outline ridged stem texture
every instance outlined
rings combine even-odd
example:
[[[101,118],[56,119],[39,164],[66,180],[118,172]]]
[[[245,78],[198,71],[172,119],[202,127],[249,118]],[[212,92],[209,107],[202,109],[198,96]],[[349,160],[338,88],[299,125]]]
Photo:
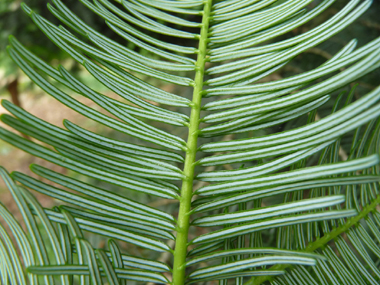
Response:
[[[204,6],[202,20],[201,32],[199,40],[199,45],[196,66],[196,71],[194,83],[193,100],[192,98],[190,121],[185,162],[184,167],[184,173],[186,178],[183,181],[181,192],[179,212],[177,222],[177,234],[174,254],[173,275],[173,285],[180,285],[184,284],[185,278],[187,248],[188,246],[188,236],[190,221],[191,200],[193,195],[193,181],[197,147],[199,127],[201,106],[205,67],[208,41],[209,24],[212,0],[206,0]]]

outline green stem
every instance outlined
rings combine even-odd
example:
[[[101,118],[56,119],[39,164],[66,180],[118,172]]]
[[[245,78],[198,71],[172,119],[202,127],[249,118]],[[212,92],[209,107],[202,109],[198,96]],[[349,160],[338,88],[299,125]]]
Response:
[[[193,195],[193,182],[198,136],[200,117],[202,95],[206,58],[208,35],[210,15],[212,0],[206,0],[204,5],[200,36],[199,41],[198,55],[196,65],[196,71],[194,83],[193,100],[192,100],[189,131],[187,143],[187,149],[184,167],[184,173],[186,178],[183,181],[181,192],[179,212],[177,222],[177,229],[176,244],[174,254],[173,277],[173,285],[183,285],[185,282],[185,269],[188,241],[188,234],[190,223],[191,200]]]
[[[363,209],[358,215],[351,218],[344,224],[323,236],[323,237],[311,243],[309,243],[307,247],[301,251],[306,252],[313,252],[318,249],[326,245],[330,241],[336,238],[340,235],[345,232],[351,227],[357,224],[361,219],[365,218],[368,214],[376,209],[376,206],[380,204],[380,194],[372,203],[363,208]],[[268,276],[262,276],[257,278],[252,279],[245,284],[249,285],[257,285],[261,284],[266,281],[271,281],[276,277]],[[290,265],[284,265],[276,265],[271,267],[270,270],[283,270],[292,266]]]

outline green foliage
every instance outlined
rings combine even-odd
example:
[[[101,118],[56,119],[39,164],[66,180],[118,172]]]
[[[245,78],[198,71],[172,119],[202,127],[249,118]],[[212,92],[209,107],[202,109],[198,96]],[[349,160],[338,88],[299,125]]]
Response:
[[[0,69],[6,73],[1,76],[14,76],[18,69],[16,65],[12,61],[7,54],[6,47],[8,44],[8,38],[11,34],[16,37],[30,50],[35,54],[44,60],[49,62],[55,59],[63,60],[69,58],[67,54],[47,39],[25,14],[20,5],[22,1],[18,0],[1,0],[0,5]],[[99,23],[98,19],[95,15],[88,12],[81,3],[75,0],[66,0],[65,3],[70,6],[72,10],[84,20],[92,26],[101,31],[105,34],[109,34],[104,23]],[[46,5],[48,1],[42,0],[28,0],[24,2],[31,7],[34,7],[34,11],[53,23],[59,26],[60,22],[50,12]]]
[[[122,39],[120,43],[100,32],[74,13],[60,0],[54,0],[46,7],[63,25],[58,26],[25,4],[21,7],[40,30],[57,46],[85,68],[90,75],[119,97],[104,94],[84,83],[64,67],[53,68],[28,49],[14,37],[10,37],[8,51],[11,58],[30,79],[48,94],[78,113],[114,131],[136,139],[116,139],[92,132],[65,119],[63,129],[42,120],[7,101],[1,103],[12,115],[1,115],[1,122],[33,139],[29,140],[4,128],[0,128],[1,139],[27,152],[78,174],[75,178],[38,165],[31,165],[31,169],[41,180],[19,172],[9,173],[1,167],[0,173],[10,190],[24,220],[27,232],[0,202],[0,213],[8,229],[0,225],[0,279],[5,284],[126,284],[126,280],[181,285],[219,280],[219,284],[261,284],[268,281],[272,284],[378,284],[380,279],[380,215],[379,211],[380,87],[356,99],[354,86],[347,93],[346,86],[380,66],[380,37],[358,48],[356,39],[351,41],[321,65],[295,75],[270,81],[264,79],[310,49],[322,43],[347,27],[370,7],[371,1],[347,0],[338,12],[312,29],[290,37],[288,33],[323,14],[336,1],[288,0],[232,0],[218,1],[120,0],[113,3],[107,0],[79,0],[85,7]],[[137,201],[128,194],[130,190],[166,201],[176,201],[178,215]],[[161,89],[150,79],[192,89],[192,99]],[[50,209],[42,208],[28,188],[63,202],[61,206]],[[95,247],[87,233],[105,238],[109,241],[106,249]],[[187,130],[187,140],[167,130],[168,125]],[[82,103],[73,94],[84,96],[100,107],[95,109]],[[119,247],[125,243],[145,254],[134,254]],[[100,182],[114,185],[125,192],[109,191]],[[288,123],[305,119],[301,126],[284,128]],[[171,258],[163,260],[154,253],[163,253]],[[329,114],[320,118],[319,111],[329,109]]]

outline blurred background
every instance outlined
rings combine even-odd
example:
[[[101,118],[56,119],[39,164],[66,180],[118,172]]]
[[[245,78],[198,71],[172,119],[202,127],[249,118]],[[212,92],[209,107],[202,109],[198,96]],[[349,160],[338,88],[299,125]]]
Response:
[[[16,105],[21,106],[29,112],[53,124],[62,127],[62,121],[66,118],[92,131],[118,139],[119,134],[115,133],[67,108],[33,84],[16,66],[9,58],[6,49],[9,35],[13,35],[24,45],[37,55],[54,66],[62,64],[69,68],[78,77],[92,87],[112,97],[116,95],[109,92],[91,77],[78,65],[49,41],[36,27],[20,7],[21,0],[0,0],[0,99],[12,101]],[[289,64],[260,81],[269,81],[283,78],[312,69],[320,65],[332,56],[353,38],[358,39],[358,47],[380,36],[380,1],[374,0],[370,9],[347,29],[317,47],[313,48],[292,60]],[[76,174],[25,153],[5,143],[0,140],[0,163],[10,171],[20,171],[31,175],[29,164],[36,163],[74,177]],[[63,2],[79,16],[97,30],[115,40],[120,41],[107,27],[102,20],[88,10],[77,0],[64,0]],[[334,15],[349,0],[337,0],[335,4],[317,18],[281,37],[285,38],[306,32]],[[359,98],[380,84],[380,71],[376,70],[370,74],[358,80],[359,87],[355,90],[355,97]],[[166,211],[171,212],[176,215],[176,205],[166,201],[155,201],[149,196],[133,193],[125,194],[144,203],[160,207],[164,207]],[[52,22],[58,24],[58,20],[54,18],[46,7],[48,0],[23,0],[28,6]],[[307,116],[302,116],[292,121],[258,133],[247,135],[254,136],[275,131],[281,131],[306,124]],[[17,216],[18,211],[9,192],[5,190],[4,184],[0,180],[0,201]],[[149,82],[171,92],[189,97],[193,94],[191,89],[175,87],[174,85],[151,81]],[[59,203],[44,195],[36,194],[42,205],[49,208]],[[317,111],[320,117],[324,117],[330,112],[336,95],[332,94],[334,98]],[[186,129],[165,125],[166,129],[184,138],[187,136]],[[78,100],[94,108],[98,108],[91,100],[76,95]],[[114,191],[123,191],[110,186],[98,181],[96,184]],[[320,3],[320,0],[315,0],[309,5],[313,7]],[[4,113],[5,109],[0,106],[0,113]],[[136,48],[128,43],[122,42],[132,48]],[[343,140],[343,148],[346,148]],[[103,241],[99,240],[100,246]],[[5,127],[0,121],[1,126]]]

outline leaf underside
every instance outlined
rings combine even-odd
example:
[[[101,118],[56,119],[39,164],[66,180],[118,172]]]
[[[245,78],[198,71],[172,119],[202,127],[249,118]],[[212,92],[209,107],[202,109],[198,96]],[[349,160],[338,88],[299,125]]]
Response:
[[[94,13],[114,35],[110,38],[94,29],[76,15],[60,0],[52,0],[47,8],[63,25],[55,25],[23,3],[22,8],[40,30],[55,44],[69,55],[102,89],[85,83],[82,77],[63,66],[53,67],[36,56],[14,37],[10,37],[8,54],[25,74],[46,93],[71,109],[108,130],[108,135],[86,129],[84,125],[65,119],[62,126],[52,125],[4,99],[1,104],[12,115],[2,114],[1,120],[8,128],[0,127],[0,138],[23,151],[71,171],[74,175],[63,174],[37,164],[30,165],[33,176],[0,168],[0,174],[13,197],[23,219],[21,224],[0,201],[0,279],[2,284],[124,284],[128,281],[156,284],[198,284],[218,280],[219,284],[313,284],[378,284],[380,279],[380,215],[379,211],[380,86],[362,96],[356,96],[354,82],[380,66],[380,37],[358,47],[355,38],[317,67],[288,76],[280,76],[282,70],[297,58],[345,29],[369,8],[372,1],[347,0],[336,12],[310,30],[289,34],[337,5],[336,0],[228,0],[220,1],[204,0],[79,0],[90,13]],[[60,206],[48,209],[41,206],[30,190],[36,191],[60,201]],[[140,194],[175,205],[175,211],[137,201]],[[107,246],[100,248],[91,240],[95,235],[107,241]],[[80,96],[94,103],[89,106],[81,102]],[[193,90],[191,98],[185,90]]]

